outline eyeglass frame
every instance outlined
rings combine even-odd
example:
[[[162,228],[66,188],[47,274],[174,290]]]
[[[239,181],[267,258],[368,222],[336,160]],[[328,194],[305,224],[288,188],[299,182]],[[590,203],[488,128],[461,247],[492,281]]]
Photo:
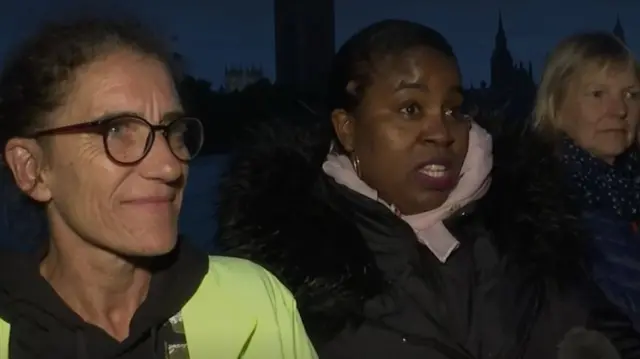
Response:
[[[71,134],[86,133],[96,133],[102,136],[103,147],[110,160],[117,164],[124,166],[132,166],[138,164],[146,158],[151,150],[156,139],[156,132],[161,131],[173,156],[180,161],[187,163],[193,160],[198,155],[202,148],[204,141],[203,125],[201,120],[195,117],[180,115],[175,115],[176,118],[164,124],[154,125],[140,115],[132,113],[121,113],[92,121],[58,127],[36,131],[25,137],[35,139],[42,137]],[[113,121],[130,118],[142,121],[149,127],[150,131],[149,136],[152,138],[147,137],[146,142],[148,143],[139,159],[131,162],[125,162],[118,160],[112,155],[107,143],[108,139],[108,127]],[[194,120],[199,124],[202,131],[198,151],[187,160],[185,160],[177,156],[169,141],[169,130],[176,122],[185,119]]]

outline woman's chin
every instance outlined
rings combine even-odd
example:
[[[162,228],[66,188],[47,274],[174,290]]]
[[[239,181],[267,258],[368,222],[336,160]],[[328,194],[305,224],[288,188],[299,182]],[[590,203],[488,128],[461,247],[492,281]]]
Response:
[[[163,235],[159,236],[139,237],[134,241],[126,243],[122,243],[119,245],[112,245],[110,249],[114,252],[126,257],[156,257],[165,255],[169,253],[175,248],[177,241],[177,236],[171,236]]]
[[[443,205],[452,191],[423,190],[410,197],[412,198],[411,203],[407,203],[403,206],[397,205],[400,212],[404,215],[414,215],[430,211],[438,208]]]

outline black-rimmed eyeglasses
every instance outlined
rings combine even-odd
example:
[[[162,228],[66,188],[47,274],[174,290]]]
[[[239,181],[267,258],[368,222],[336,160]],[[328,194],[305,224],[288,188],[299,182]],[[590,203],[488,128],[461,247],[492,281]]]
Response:
[[[112,161],[122,165],[132,165],[141,161],[148,155],[155,141],[156,132],[160,131],[167,142],[173,155],[181,161],[188,162],[195,158],[201,149],[204,141],[203,125],[199,119],[190,117],[179,117],[166,124],[154,125],[143,118],[133,115],[120,115],[114,117],[39,131],[28,137],[35,138],[46,136],[80,133],[88,133],[93,132],[102,135],[105,152]]]

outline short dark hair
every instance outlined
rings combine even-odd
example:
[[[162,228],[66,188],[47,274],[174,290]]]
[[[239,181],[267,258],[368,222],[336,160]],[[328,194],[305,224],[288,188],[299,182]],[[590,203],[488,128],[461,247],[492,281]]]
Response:
[[[384,20],[372,24],[356,33],[343,44],[335,56],[330,77],[328,89],[328,110],[343,109],[350,112],[359,105],[364,91],[370,82],[370,77],[373,72],[378,61],[389,56],[398,55],[417,48],[427,48],[435,50],[455,60],[455,55],[451,46],[445,38],[438,31],[418,23],[404,20]],[[357,86],[355,93],[350,93],[345,89],[350,81],[355,81]]]
[[[131,20],[117,20],[102,18],[83,18],[67,22],[48,23],[41,27],[35,34],[19,45],[8,59],[0,75],[0,143],[4,152],[7,141],[14,137],[26,136],[29,132],[44,126],[49,114],[64,103],[77,69],[120,49],[126,49],[154,57],[166,64],[171,74],[176,74],[166,47],[138,22]]]

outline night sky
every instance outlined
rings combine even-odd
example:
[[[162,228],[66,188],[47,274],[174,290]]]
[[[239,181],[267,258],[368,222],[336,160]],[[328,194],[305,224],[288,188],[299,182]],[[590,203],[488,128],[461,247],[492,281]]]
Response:
[[[616,14],[620,15],[629,46],[635,51],[640,51],[640,1],[634,0],[445,0],[336,0],[336,41],[337,47],[355,31],[372,22],[386,18],[400,18],[422,22],[439,30],[450,40],[459,58],[466,84],[488,79],[490,57],[497,25],[498,10],[502,11],[510,48],[515,59],[525,61],[532,60],[537,78],[545,55],[559,39],[576,31],[594,29],[611,30],[615,24]],[[216,88],[222,82],[225,65],[248,66],[262,66],[269,77],[274,77],[274,57],[273,0],[102,0],[90,5],[88,0],[5,0],[0,11],[0,57],[4,55],[9,47],[33,30],[42,19],[74,14],[98,12],[131,14],[154,26],[164,37],[173,39],[175,50],[184,54],[189,72],[212,81]]]

